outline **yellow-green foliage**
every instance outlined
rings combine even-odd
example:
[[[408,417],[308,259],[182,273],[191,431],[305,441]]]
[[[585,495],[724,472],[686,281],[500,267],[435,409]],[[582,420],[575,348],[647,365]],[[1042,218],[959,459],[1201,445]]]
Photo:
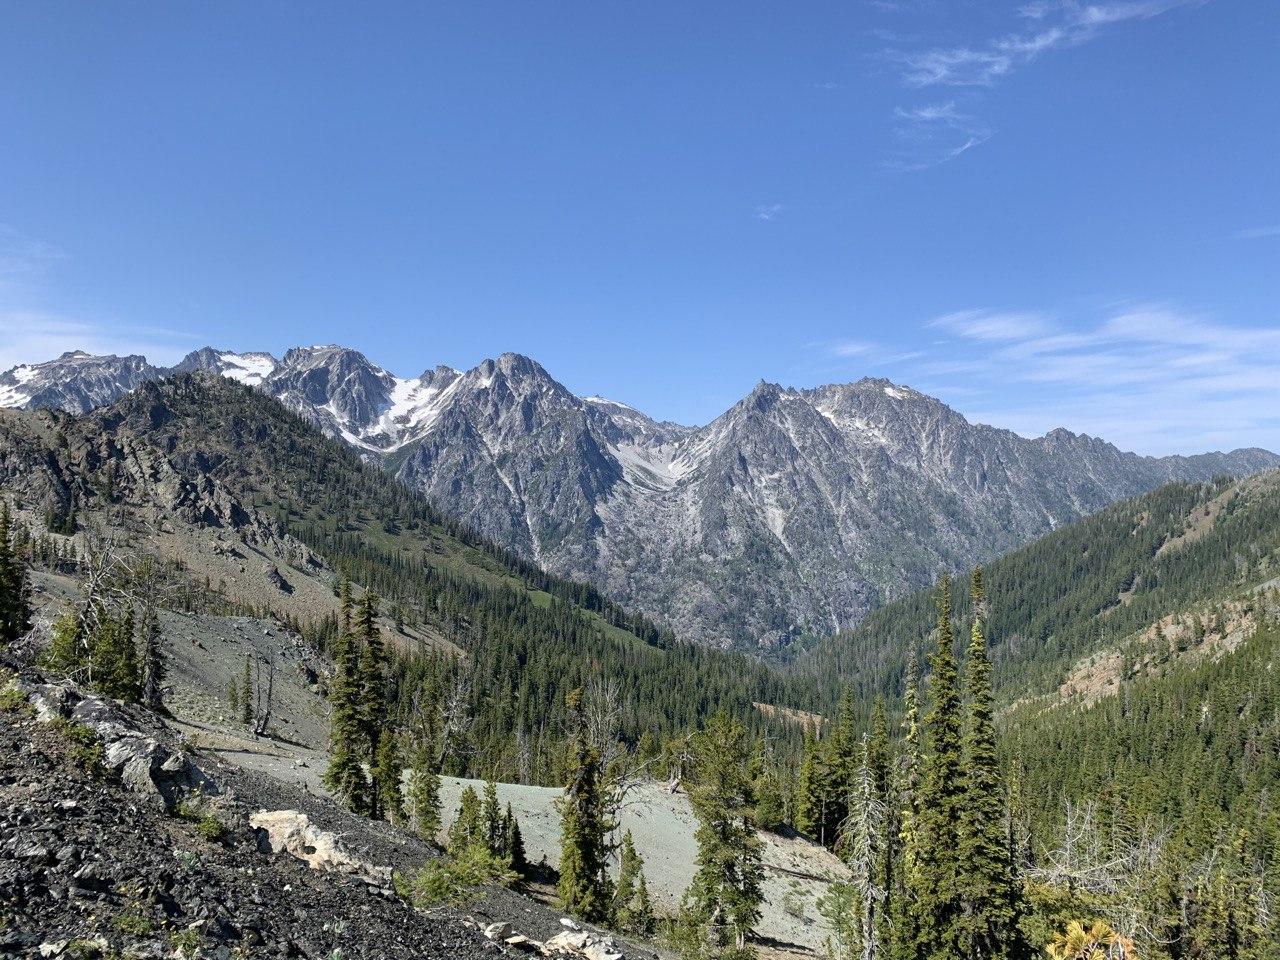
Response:
[[[415,904],[422,907],[444,903],[461,904],[473,898],[478,887],[489,885],[511,885],[518,878],[507,864],[492,854],[483,844],[473,844],[460,852],[456,857],[439,859],[425,865],[414,880],[412,893]]]
[[[69,756],[76,764],[95,778],[105,777],[107,772],[104,762],[104,752],[102,746],[93,730],[84,725],[73,722],[65,718],[59,717],[52,722],[52,728],[67,741]]]

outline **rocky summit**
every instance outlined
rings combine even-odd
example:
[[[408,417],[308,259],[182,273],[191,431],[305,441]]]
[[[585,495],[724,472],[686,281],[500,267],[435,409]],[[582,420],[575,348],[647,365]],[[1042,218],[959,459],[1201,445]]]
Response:
[[[81,352],[0,374],[0,404],[79,411],[113,401],[142,382],[177,371],[206,370],[257,387],[431,499],[438,508],[555,573],[588,581],[693,640],[719,647],[773,649],[852,626],[884,602],[929,584],[940,569],[961,569],[987,560],[1116,501],[1172,481],[1246,475],[1280,464],[1277,455],[1256,448],[1188,457],[1141,457],[1061,428],[1036,439],[970,421],[938,400],[887,380],[873,379],[803,390],[766,383],[702,428],[659,422],[620,402],[572,394],[533,359],[508,353],[463,372],[442,365],[407,380],[382,369],[354,350],[332,345],[290,349],[283,357],[203,348],[170,369],[152,367],[139,357],[92,357]]]

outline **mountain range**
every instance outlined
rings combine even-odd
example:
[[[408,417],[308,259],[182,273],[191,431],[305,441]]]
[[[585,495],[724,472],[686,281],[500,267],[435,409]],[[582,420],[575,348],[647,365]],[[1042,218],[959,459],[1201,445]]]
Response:
[[[800,638],[846,630],[887,601],[929,584],[941,569],[964,569],[1121,500],[1174,480],[1203,481],[1222,474],[1241,476],[1280,465],[1280,456],[1257,449],[1158,459],[1126,453],[1101,440],[1060,429],[1034,439],[971,422],[935,398],[879,378],[802,390],[764,383],[706,426],[692,427],[654,420],[629,406],[599,397],[577,397],[530,358],[508,353],[463,372],[442,365],[407,380],[382,369],[354,350],[333,345],[290,349],[283,357],[203,348],[171,368],[154,367],[142,357],[98,357],[79,352],[0,373],[0,405],[82,412],[112,402],[142,383],[178,372],[207,371],[260,389],[433,501],[438,509],[556,574],[591,582],[611,596],[705,645],[761,650],[786,647]]]

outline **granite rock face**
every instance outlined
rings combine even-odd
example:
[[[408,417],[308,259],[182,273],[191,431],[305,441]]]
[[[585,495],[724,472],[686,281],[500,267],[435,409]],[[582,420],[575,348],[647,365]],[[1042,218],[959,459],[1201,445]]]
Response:
[[[408,380],[397,377],[353,350],[333,345],[291,349],[281,358],[203,348],[169,371],[148,366],[142,358],[92,358],[80,353],[0,375],[0,405],[57,407],[73,411],[113,401],[147,379],[185,371],[213,372],[260,389],[434,501],[438,508],[557,574],[582,579],[692,640],[720,647],[782,649],[803,634],[823,634],[850,627],[885,601],[929,584],[940,571],[981,563],[1114,502],[1174,480],[1203,481],[1220,474],[1245,475],[1280,465],[1277,455],[1256,448],[1188,457],[1144,458],[1060,428],[1034,440],[968,420],[936,399],[880,378],[800,390],[764,383],[710,424],[698,428],[658,422],[619,402],[572,394],[533,359],[508,353],[463,372],[440,366]],[[217,486],[188,482],[170,491],[175,509],[206,511],[218,523],[244,523]],[[148,482],[174,484],[160,465]]]

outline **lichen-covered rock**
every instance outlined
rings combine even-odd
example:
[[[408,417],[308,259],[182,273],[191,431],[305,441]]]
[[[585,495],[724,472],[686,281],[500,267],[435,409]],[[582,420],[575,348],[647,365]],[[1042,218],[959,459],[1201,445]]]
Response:
[[[392,872],[390,868],[368,864],[353,855],[336,834],[316,828],[307,815],[295,810],[263,811],[249,816],[250,825],[259,832],[261,848],[272,853],[286,853],[308,864],[312,869],[335,872],[356,876],[373,886],[383,889],[391,888]]]

